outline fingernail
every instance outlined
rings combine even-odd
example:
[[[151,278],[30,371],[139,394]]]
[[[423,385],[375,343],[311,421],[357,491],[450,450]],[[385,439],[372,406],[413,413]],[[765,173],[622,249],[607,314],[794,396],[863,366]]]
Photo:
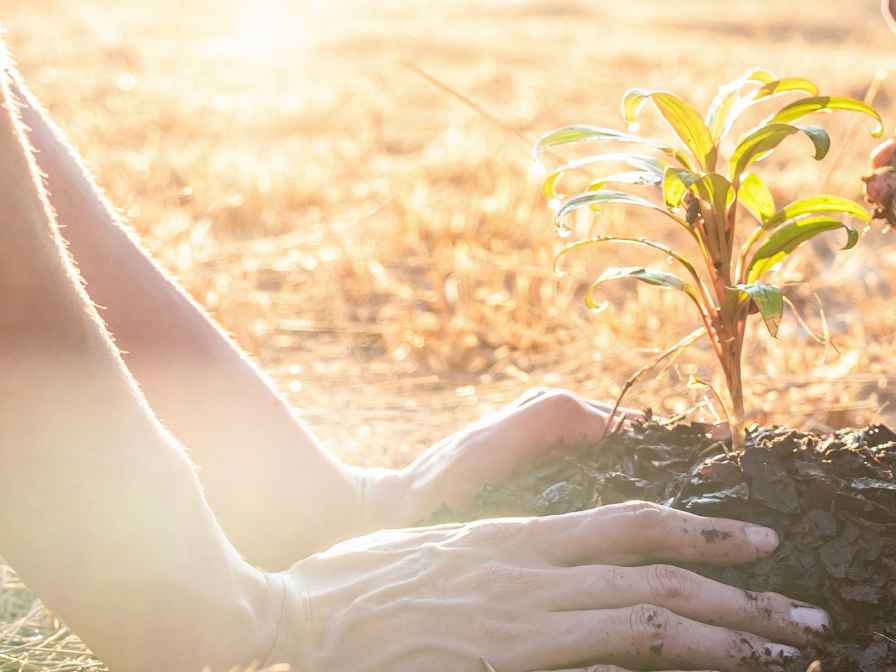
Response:
[[[800,656],[801,654],[799,650],[793,647],[781,644],[772,644],[774,643],[765,645],[762,649],[762,652],[768,659],[796,658]]]
[[[830,628],[830,617],[824,610],[811,607],[803,607],[801,606],[792,608],[790,614],[791,620],[800,626],[818,632],[824,632]]]
[[[746,536],[753,546],[761,553],[770,553],[776,549],[779,543],[779,538],[777,533],[771,528],[756,526],[751,526],[746,528]]]

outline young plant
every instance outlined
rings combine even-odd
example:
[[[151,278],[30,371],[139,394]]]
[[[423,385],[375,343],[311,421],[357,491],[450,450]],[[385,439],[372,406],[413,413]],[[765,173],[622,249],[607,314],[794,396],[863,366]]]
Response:
[[[604,235],[571,243],[558,254],[557,262],[568,253],[592,245],[614,244],[637,245],[659,251],[682,267],[684,276],[645,266],[608,268],[591,284],[586,297],[587,306],[595,308],[594,290],[609,280],[631,279],[683,292],[693,304],[723,370],[729,395],[728,415],[735,449],[744,447],[744,405],[741,370],[741,356],[749,314],[759,313],[772,337],[777,335],[784,304],[781,290],[768,281],[782,260],[803,243],[824,232],[843,228],[847,236],[845,250],[857,244],[858,232],[839,218],[847,215],[867,223],[870,214],[859,204],[841,196],[822,194],[801,198],[779,208],[765,182],[750,169],[791,135],[804,135],[812,142],[816,161],[825,158],[831,142],[824,128],[794,123],[813,113],[825,110],[842,110],[863,113],[875,121],[870,133],[878,138],[883,132],[880,114],[859,100],[819,95],[817,86],[804,78],[779,78],[767,70],[755,69],[720,88],[704,118],[678,95],[667,91],[632,89],[626,93],[621,104],[624,121],[633,125],[646,102],[651,101],[677,136],[678,144],[661,143],[635,134],[584,125],[565,127],[546,134],[537,143],[533,156],[538,164],[547,149],[572,143],[603,141],[639,145],[651,153],[601,153],[574,160],[546,173],[544,192],[555,211],[557,230],[568,236],[567,217],[575,210],[613,205],[635,206],[653,211],[686,232],[702,259],[703,273],[692,259],[654,240]],[[792,92],[802,95],[739,136],[725,160],[719,150],[737,120],[755,105]],[[557,191],[562,177],[571,171],[597,170],[608,164],[626,165],[628,170],[591,178],[586,191],[566,196]],[[753,219],[748,235],[736,235],[744,212]],[[636,185],[652,187],[655,197],[650,199],[627,190]]]

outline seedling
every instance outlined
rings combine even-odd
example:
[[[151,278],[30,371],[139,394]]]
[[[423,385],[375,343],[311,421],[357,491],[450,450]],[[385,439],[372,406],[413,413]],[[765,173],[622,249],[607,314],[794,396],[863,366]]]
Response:
[[[651,153],[602,153],[573,160],[546,174],[544,192],[555,211],[555,222],[561,235],[569,235],[568,216],[578,209],[620,205],[650,209],[686,232],[702,260],[703,272],[689,257],[651,239],[603,235],[574,242],[560,252],[554,265],[569,253],[592,245],[615,244],[635,245],[659,251],[683,269],[684,275],[645,266],[607,268],[591,285],[585,298],[589,308],[597,308],[594,293],[599,286],[611,280],[630,279],[683,292],[694,305],[726,379],[728,394],[727,412],[735,450],[744,447],[744,402],[740,364],[749,314],[759,312],[770,334],[776,338],[785,306],[781,290],[769,281],[782,261],[803,243],[824,232],[843,229],[847,236],[844,250],[854,247],[859,232],[840,218],[849,216],[867,223],[870,214],[858,203],[836,195],[822,194],[801,198],[779,208],[765,182],[751,169],[791,135],[804,135],[813,143],[815,160],[824,159],[831,145],[828,133],[822,128],[794,123],[823,109],[861,112],[875,120],[870,134],[878,138],[883,132],[881,116],[869,106],[852,98],[820,96],[817,86],[805,78],[779,78],[767,70],[755,69],[720,88],[704,118],[680,96],[667,91],[632,89],[622,99],[622,114],[627,123],[634,124],[646,102],[651,101],[677,136],[678,144],[661,143],[636,134],[583,125],[564,127],[542,136],[533,152],[538,164],[548,148],[575,143],[605,141],[641,146]],[[739,136],[725,161],[719,151],[736,122],[755,105],[793,92],[802,95]],[[591,179],[586,190],[571,195],[558,192],[562,176],[574,171],[595,170],[609,164],[625,165],[630,169]],[[737,236],[743,213],[752,218],[748,235]],[[649,188],[653,199],[628,191],[637,186]]]

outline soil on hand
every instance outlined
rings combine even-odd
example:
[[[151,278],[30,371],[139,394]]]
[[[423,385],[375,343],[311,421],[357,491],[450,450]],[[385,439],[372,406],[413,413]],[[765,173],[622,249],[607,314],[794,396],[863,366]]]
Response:
[[[557,514],[634,499],[645,499],[703,515],[727,517],[769,525],[778,531],[782,542],[773,556],[748,566],[732,568],[693,567],[710,577],[748,590],[773,591],[822,606],[832,615],[833,627],[829,637],[806,650],[804,658],[787,670],[804,670],[815,660],[820,660],[823,672],[896,672],[896,433],[881,425],[827,435],[807,434],[784,428],[761,428],[750,431],[743,454],[728,454],[726,445],[710,438],[707,426],[696,424],[667,428],[649,421],[580,451],[576,456],[546,461],[509,484],[484,489],[474,512],[441,512],[439,519],[478,518],[500,515]]]

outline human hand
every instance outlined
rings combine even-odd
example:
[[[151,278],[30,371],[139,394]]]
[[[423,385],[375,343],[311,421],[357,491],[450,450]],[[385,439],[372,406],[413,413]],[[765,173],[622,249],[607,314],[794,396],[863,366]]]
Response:
[[[391,512],[401,512],[403,517],[390,519],[391,526],[399,527],[413,524],[428,517],[442,505],[461,510],[470,507],[485,484],[503,482],[517,469],[538,457],[553,452],[567,452],[598,441],[605,433],[612,405],[593,402],[562,390],[538,389],[529,392],[508,406],[433,446],[399,474],[393,486],[400,492],[399,506],[387,507]],[[641,415],[628,409],[619,409],[616,417],[630,419]]]
[[[642,563],[675,562],[730,564],[749,562],[770,555],[779,542],[774,531],[734,520],[706,518],[645,502],[630,502],[547,518],[509,518],[417,529],[384,531],[344,542],[323,553],[309,557],[282,575],[287,597],[278,642],[270,663],[288,662],[302,672],[353,670],[357,672],[417,672],[421,669],[482,672],[485,660],[497,672],[615,670],[614,665],[636,669],[712,669],[724,672],[755,669],[797,657],[797,647],[829,626],[825,612],[775,593],[753,593],[727,586],[671,565]]]

